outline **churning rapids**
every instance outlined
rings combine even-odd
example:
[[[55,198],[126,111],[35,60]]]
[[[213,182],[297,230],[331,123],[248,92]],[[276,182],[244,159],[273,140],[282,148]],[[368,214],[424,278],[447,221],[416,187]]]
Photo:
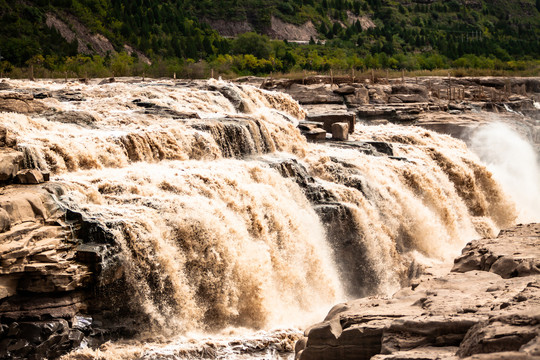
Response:
[[[318,320],[336,303],[356,295],[391,294],[426,265],[445,262],[456,256],[466,242],[479,236],[496,234],[499,228],[513,224],[518,213],[489,172],[461,141],[419,128],[391,126],[357,126],[351,142],[308,143],[295,126],[306,114],[288,95],[263,91],[254,87],[214,81],[178,85],[172,81],[96,85],[37,83],[45,91],[68,90],[81,96],[81,101],[59,101],[52,96],[42,100],[58,112],[50,117],[30,117],[22,114],[0,113],[0,120],[15,137],[28,165],[51,173],[51,180],[62,184],[67,191],[57,199],[63,206],[107,227],[119,247],[127,291],[110,297],[128,308],[141,339],[109,343],[98,349],[80,349],[67,355],[66,359],[112,358],[169,359],[205,356],[223,358],[275,358],[289,355],[300,328]],[[364,143],[390,144],[394,155],[385,154]],[[31,85],[13,81],[19,90]]]

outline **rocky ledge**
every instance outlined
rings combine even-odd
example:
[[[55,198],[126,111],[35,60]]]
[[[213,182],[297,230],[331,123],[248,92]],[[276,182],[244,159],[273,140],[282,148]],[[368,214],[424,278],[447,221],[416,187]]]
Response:
[[[295,80],[287,79],[264,80],[261,86],[267,89],[288,93],[304,107],[307,113],[306,122],[301,124],[301,130],[309,140],[326,140],[326,133],[332,133],[331,124],[336,122],[345,123],[372,125],[391,123],[402,125],[415,125],[466,140],[471,131],[484,124],[492,122],[496,119],[506,123],[514,128],[540,150],[540,110],[534,104],[540,102],[540,77],[524,78],[486,77],[467,78],[443,77],[401,78],[396,79],[314,76]],[[337,136],[336,140],[347,140]],[[349,130],[354,130],[354,126],[349,126]]]
[[[442,359],[540,359],[540,224],[528,224],[501,231],[497,238],[476,240],[469,243],[455,262],[451,272],[443,276],[426,275],[418,279],[389,298],[368,297],[337,305],[331,310],[323,322],[310,327],[305,332],[305,337],[296,343],[296,359],[304,360],[325,359],[419,360]]]

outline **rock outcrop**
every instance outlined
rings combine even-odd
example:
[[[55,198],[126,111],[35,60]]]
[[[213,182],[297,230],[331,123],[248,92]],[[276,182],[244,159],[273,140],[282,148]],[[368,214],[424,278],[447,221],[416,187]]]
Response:
[[[110,300],[115,297],[103,295],[122,288],[122,271],[120,263],[115,257],[118,249],[107,229],[97,223],[84,219],[77,213],[65,208],[58,200],[68,189],[67,185],[49,181],[49,174],[35,169],[23,168],[23,154],[8,147],[1,147],[0,155],[0,359],[32,359],[55,358],[82,344],[95,345],[105,340],[104,335],[109,337],[131,331],[112,317],[103,317],[109,307],[123,306]]]
[[[376,125],[390,122],[403,125],[414,125],[450,135],[465,140],[470,133],[479,126],[490,121],[486,116],[478,113],[479,110],[497,113],[500,119],[516,128],[540,149],[540,127],[537,122],[540,117],[540,109],[534,106],[534,102],[539,100],[540,79],[536,78],[449,78],[435,77],[392,79],[315,76],[296,80],[266,80],[262,83],[263,88],[286,92],[306,108],[309,117],[340,115],[345,113],[355,115],[357,122],[369,125]]]
[[[373,297],[363,298],[335,306],[329,313],[324,321],[305,330],[305,338],[296,344],[296,355],[297,359],[459,359],[534,359],[540,356],[540,264],[538,258],[538,250],[540,243],[540,224],[528,224],[502,231],[497,238],[476,240],[468,244],[460,257],[456,259],[452,272],[440,277],[426,275],[412,282],[410,287],[404,288],[389,298]]]

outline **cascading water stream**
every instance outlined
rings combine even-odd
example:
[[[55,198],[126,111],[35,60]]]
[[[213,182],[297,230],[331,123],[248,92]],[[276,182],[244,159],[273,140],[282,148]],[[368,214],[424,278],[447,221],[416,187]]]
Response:
[[[140,316],[139,333],[163,334],[176,345],[170,358],[181,357],[188,333],[232,332],[232,337],[245,333],[241,329],[266,329],[309,325],[336,303],[350,296],[392,293],[429,260],[446,261],[454,257],[466,241],[512,223],[516,215],[512,202],[508,201],[491,175],[460,141],[421,129],[392,126],[358,127],[352,137],[356,141],[377,141],[392,144],[395,156],[362,153],[353,147],[336,147],[307,143],[295,126],[305,113],[289,96],[213,80],[186,88],[169,83],[70,85],[69,91],[81,93],[85,101],[67,102],[50,97],[43,100],[54,112],[40,116],[0,113],[2,124],[25,154],[27,164],[52,173],[52,180],[62,183],[68,190],[61,200],[66,207],[102,224],[112,234],[118,247],[128,296],[119,293],[116,300]],[[166,356],[141,344],[133,353],[142,359]],[[278,333],[273,340],[258,340],[290,347],[295,337]],[[39,84],[50,92],[66,90],[63,85],[45,82]],[[86,349],[69,356],[84,358]],[[115,349],[109,348],[110,359],[116,356]],[[281,171],[292,163],[289,175]],[[16,83],[22,91],[25,83]]]

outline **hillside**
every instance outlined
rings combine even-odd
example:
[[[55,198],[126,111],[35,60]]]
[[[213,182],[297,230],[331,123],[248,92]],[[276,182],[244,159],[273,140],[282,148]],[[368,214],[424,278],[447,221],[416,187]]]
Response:
[[[153,0],[40,0],[36,1],[0,0],[0,55],[3,59],[0,71],[4,72],[31,65],[51,71],[79,73],[83,65],[87,72],[99,74],[117,63],[116,74],[123,72],[122,63],[148,70],[151,63],[177,64],[179,69],[186,64],[185,59],[200,60],[240,73],[268,73],[272,71],[289,71],[294,68],[308,70],[387,68],[400,69],[428,69],[454,67],[500,68],[516,66],[516,60],[540,59],[540,0],[418,0],[414,2],[406,0],[202,0],[157,1]],[[264,34],[274,39],[298,40],[307,44],[271,43],[267,37],[253,34],[234,40],[228,38],[246,32]],[[119,52],[126,53],[118,59]]]

